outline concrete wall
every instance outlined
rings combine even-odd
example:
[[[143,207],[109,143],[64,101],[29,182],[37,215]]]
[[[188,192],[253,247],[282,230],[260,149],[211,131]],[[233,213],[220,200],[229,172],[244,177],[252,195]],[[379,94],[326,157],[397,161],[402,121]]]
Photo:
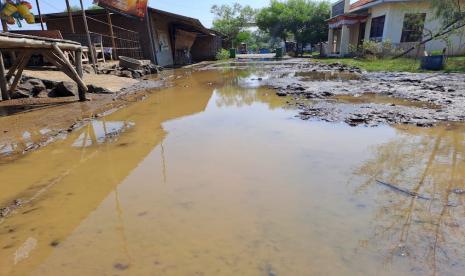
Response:
[[[371,19],[380,16],[385,15],[386,17],[383,36],[383,40],[389,40],[395,44],[399,44],[401,40],[403,26],[404,22],[405,14],[412,13],[426,13],[425,28],[424,35],[428,35],[429,31],[436,33],[441,26],[440,20],[436,19],[434,12],[427,2],[416,2],[404,3],[389,3],[378,5],[368,10],[371,15],[368,19],[365,35],[365,40],[369,39],[371,27]],[[461,31],[456,34],[449,37],[448,42],[440,39],[427,43],[425,49],[429,52],[442,49],[447,47],[449,55],[460,55],[465,54],[465,27]]]

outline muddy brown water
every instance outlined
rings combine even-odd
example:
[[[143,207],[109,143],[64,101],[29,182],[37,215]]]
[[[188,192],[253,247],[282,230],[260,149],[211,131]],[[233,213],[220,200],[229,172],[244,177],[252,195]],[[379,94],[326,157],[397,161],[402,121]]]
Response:
[[[256,86],[254,72],[223,70],[194,72],[176,70],[173,87],[158,91],[146,99],[92,122],[58,141],[12,162],[0,165],[0,206],[11,206],[0,221],[0,275],[413,275],[462,275],[465,268],[464,197],[459,191],[465,187],[465,127],[460,124],[433,128],[397,127],[353,128],[343,124],[302,121],[296,117],[297,111],[287,107],[285,98],[276,97],[274,91]],[[377,184],[376,179],[434,198],[421,200]],[[446,202],[454,202],[456,207],[447,206]]]

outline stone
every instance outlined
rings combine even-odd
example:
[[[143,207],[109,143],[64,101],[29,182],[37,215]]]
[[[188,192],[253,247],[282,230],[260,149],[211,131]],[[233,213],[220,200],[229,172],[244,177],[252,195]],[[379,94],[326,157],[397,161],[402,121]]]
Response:
[[[88,93],[101,94],[112,94],[113,92],[105,88],[96,86],[91,84],[87,86],[88,90]]]
[[[42,80],[42,83],[45,85],[46,89],[52,89],[56,87],[57,86],[59,82],[48,80]]]
[[[142,70],[133,70],[132,75],[133,78],[139,78],[143,76],[144,75],[145,75],[144,71]]]
[[[281,97],[284,97],[288,95],[286,92],[282,91],[278,91],[276,94]]]
[[[32,87],[32,95],[33,97],[37,97],[40,93],[47,90],[47,88],[43,81],[38,79],[30,79],[28,80],[24,83],[29,85],[28,86]]]
[[[132,78],[133,76],[131,71],[127,70],[122,70],[124,71],[121,71],[120,75],[123,77]]]
[[[49,97],[68,97],[77,95],[78,91],[78,88],[76,84],[71,82],[59,82],[56,87],[52,89],[49,93]]]
[[[18,90],[14,91],[11,95],[11,99],[18,99],[27,98],[31,97],[31,94],[26,91],[21,90]]]

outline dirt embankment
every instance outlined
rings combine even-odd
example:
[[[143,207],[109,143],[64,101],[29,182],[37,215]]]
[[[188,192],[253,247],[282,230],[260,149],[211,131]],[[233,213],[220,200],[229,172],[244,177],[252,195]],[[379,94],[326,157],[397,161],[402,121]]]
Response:
[[[270,71],[270,75],[262,80],[263,84],[276,89],[278,95],[293,97],[293,102],[300,110],[299,116],[303,119],[319,119],[331,122],[345,122],[353,126],[362,125],[374,126],[382,124],[410,124],[425,127],[432,126],[441,122],[458,122],[465,121],[465,76],[461,74],[429,73],[388,73],[384,72],[374,73],[363,72],[358,68],[337,64],[329,64],[312,63],[307,61],[296,64],[277,64]]]
[[[79,102],[76,96],[51,98],[53,97],[24,98],[0,102],[0,163],[12,161],[24,154],[63,138],[67,136],[69,132],[81,127],[90,121],[125,106],[129,103],[143,99],[151,90],[163,87],[167,84],[163,76],[157,79],[149,80],[136,80],[113,76],[90,75],[85,78],[88,84],[103,86],[107,90],[104,94],[92,93],[87,94],[89,101]],[[55,81],[67,81],[66,77],[61,78],[60,72],[53,72],[47,77],[41,73],[29,74],[36,78],[49,79]]]

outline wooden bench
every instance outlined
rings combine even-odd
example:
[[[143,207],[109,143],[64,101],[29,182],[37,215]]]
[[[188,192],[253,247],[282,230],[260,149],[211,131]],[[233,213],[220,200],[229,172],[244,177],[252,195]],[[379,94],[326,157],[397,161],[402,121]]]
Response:
[[[11,31],[11,33],[34,36],[39,37],[54,39],[58,39],[63,40],[64,38],[60,30],[19,30],[17,31]],[[82,58],[81,56],[82,63],[89,63],[89,51],[88,47],[83,46],[82,53]],[[65,53],[68,57],[69,60],[74,63],[76,59],[75,58],[75,53],[72,51],[65,51]],[[82,42],[81,45],[83,45]],[[73,41],[75,40],[70,40]]]
[[[79,100],[86,101],[85,93],[89,90],[82,79],[83,74],[82,63],[82,46],[77,42],[60,39],[49,38],[13,33],[5,32],[0,34],[0,89],[3,100],[9,100],[12,92],[14,92],[19,83],[24,69],[29,61],[32,54],[41,54],[77,83],[79,90]],[[19,52],[19,56],[7,73],[4,64],[2,50]],[[73,66],[63,51],[69,51],[74,52],[76,58],[75,62],[76,70]]]

